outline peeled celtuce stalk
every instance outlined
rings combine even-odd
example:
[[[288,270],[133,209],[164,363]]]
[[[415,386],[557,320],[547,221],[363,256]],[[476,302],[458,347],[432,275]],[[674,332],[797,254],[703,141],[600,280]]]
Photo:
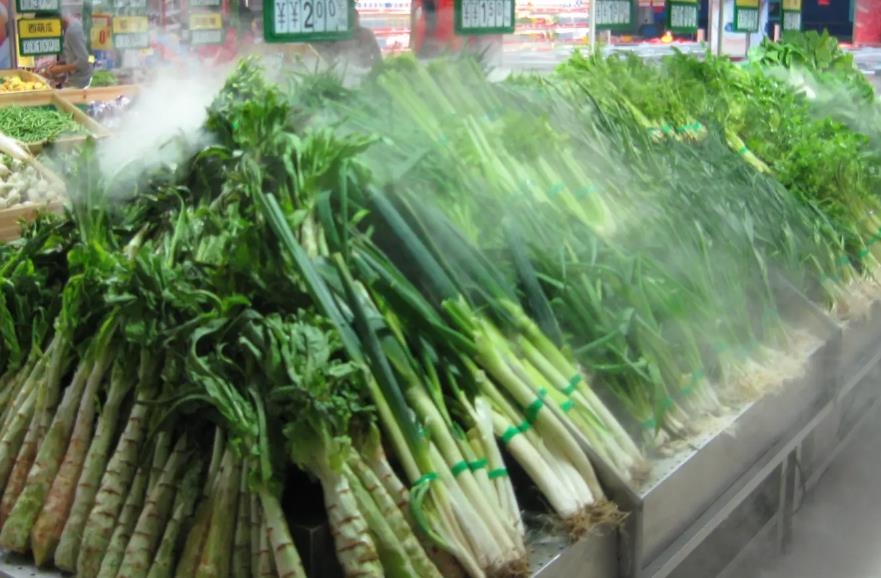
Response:
[[[151,561],[160,540],[173,503],[178,486],[178,479],[181,468],[186,467],[187,449],[187,435],[181,435],[176,443],[153,487],[149,488],[144,505],[125,550],[124,556],[117,574],[117,578],[144,578],[150,569]]]
[[[125,550],[143,505],[148,482],[148,473],[142,466],[137,472],[114,528],[106,549],[100,562],[100,570],[96,573],[97,578],[115,578],[122,562]]]
[[[121,405],[129,389],[130,385],[123,375],[123,367],[120,362],[114,369],[111,379],[111,385],[99,419],[95,434],[78,481],[69,514],[63,527],[55,553],[55,566],[70,573],[76,571],[77,554],[80,548],[84,528],[89,514],[93,506],[100,482],[109,458],[110,449],[117,427]]]

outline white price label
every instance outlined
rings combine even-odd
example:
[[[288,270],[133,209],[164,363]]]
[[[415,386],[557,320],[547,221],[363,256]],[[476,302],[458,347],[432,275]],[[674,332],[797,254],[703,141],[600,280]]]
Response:
[[[25,56],[59,54],[62,50],[62,42],[60,38],[44,38],[40,39],[21,39],[21,54]]]
[[[317,34],[329,32],[339,33],[349,31],[349,16],[348,3],[343,0],[274,0],[274,34]]]
[[[698,25],[698,6],[670,5],[670,19],[671,27],[677,29],[696,29]]]
[[[802,16],[800,12],[795,12],[785,11],[783,14],[782,29],[789,31],[800,31],[802,26],[801,16]]]
[[[132,49],[140,49],[149,47],[149,33],[136,33],[134,34],[115,35],[113,38],[114,47],[119,50]]]
[[[196,45],[217,44],[221,44],[223,41],[223,30],[214,29],[212,30],[193,30],[191,33],[191,44]]]
[[[596,10],[597,26],[612,26],[629,25],[631,22],[631,2],[628,0],[598,0]]]
[[[748,9],[740,9],[737,13],[737,22],[736,29],[742,31],[757,31],[759,26],[759,14],[758,10]]]
[[[463,31],[487,29],[508,28],[512,27],[512,0],[461,0],[461,9],[462,27]]]

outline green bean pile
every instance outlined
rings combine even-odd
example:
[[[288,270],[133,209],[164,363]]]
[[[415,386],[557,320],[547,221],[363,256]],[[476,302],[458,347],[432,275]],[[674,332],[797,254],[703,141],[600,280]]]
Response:
[[[0,132],[25,143],[33,143],[54,139],[61,135],[68,134],[81,134],[84,130],[70,115],[53,108],[16,106],[0,107]]]

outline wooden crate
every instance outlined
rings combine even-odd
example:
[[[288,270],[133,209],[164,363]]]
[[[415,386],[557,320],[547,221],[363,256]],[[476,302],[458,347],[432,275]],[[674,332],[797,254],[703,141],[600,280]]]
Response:
[[[0,71],[0,82],[8,77],[15,75],[20,76],[23,80],[31,82],[38,81],[45,83],[47,87],[45,90],[29,91],[18,92],[0,93],[0,104],[4,104],[8,102],[15,102],[20,96],[28,94],[51,94],[53,90],[51,82],[42,76],[26,70],[20,69],[6,69]]]
[[[0,242],[7,242],[19,238],[21,234],[21,223],[33,221],[40,213],[46,212],[61,213],[63,209],[62,203],[49,203],[51,204],[20,206],[0,210]],[[58,176],[34,158],[25,158],[24,161],[34,167],[41,175],[64,191],[64,183]]]
[[[89,88],[85,89],[68,88],[58,91],[57,94],[65,100],[75,105],[85,105],[95,102],[105,102],[114,100],[121,96],[126,96],[132,98],[138,95],[141,89],[138,85],[116,85],[118,86]]]
[[[76,122],[85,128],[93,138],[106,138],[110,133],[106,129],[75,106],[60,96],[56,90],[51,92],[38,92],[18,93],[16,99],[0,103],[0,107],[5,106],[15,106],[36,107],[53,106],[63,112],[70,114]],[[80,144],[89,138],[85,135],[76,135],[72,136],[63,136],[51,142],[54,146],[68,147]],[[29,149],[32,154],[37,154],[50,144],[47,140],[33,143],[22,143]]]

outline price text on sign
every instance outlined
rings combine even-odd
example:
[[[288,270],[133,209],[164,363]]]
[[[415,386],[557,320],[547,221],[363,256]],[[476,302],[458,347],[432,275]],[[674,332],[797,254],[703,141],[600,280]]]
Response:
[[[735,0],[735,6],[738,8],[752,8],[759,9],[759,0]]]
[[[206,45],[221,44],[223,41],[223,29],[216,29],[214,30],[192,30],[191,34],[190,43],[193,45]]]
[[[264,29],[266,33],[266,40],[270,42],[297,42],[315,40],[334,40],[350,38],[353,30],[354,6],[347,0],[264,0]]]
[[[628,28],[632,27],[635,10],[634,0],[597,0],[596,12],[597,24],[597,28],[603,30],[613,30],[617,28]]]
[[[113,42],[114,46],[117,50],[136,49],[141,49],[149,47],[149,32],[143,33],[113,35]]]
[[[145,10],[147,7],[147,0],[114,0],[114,7],[118,10]]]
[[[746,8],[740,8],[735,5],[735,31],[740,32],[758,32],[759,28],[759,18],[760,14],[758,9]]]
[[[455,25],[456,33],[460,35],[503,34],[513,32],[515,23],[514,0],[455,0]]]
[[[20,39],[20,52],[22,56],[37,56],[58,54],[62,52],[62,38],[44,38],[42,39]]]
[[[783,0],[782,5],[782,9],[785,11],[801,11],[802,7],[802,0]]]
[[[16,0],[16,6],[18,13],[39,12],[56,12],[60,11],[61,5],[61,0]]]
[[[668,5],[668,23],[671,31],[676,32],[692,33],[696,31],[698,27],[698,5],[689,3],[676,3],[670,2]]]
[[[115,16],[112,20],[112,28],[114,35],[127,34],[132,34],[145,33],[149,31],[149,22],[147,16]]]
[[[190,30],[213,30],[220,29],[223,27],[221,14],[212,13],[194,13],[189,16],[189,26]]]
[[[189,7],[221,7],[221,0],[190,0]]]
[[[111,25],[111,20],[109,16],[99,16],[93,15],[90,34],[91,40],[91,48],[95,50],[102,50],[100,51],[112,50],[113,46],[111,39],[112,30]]]
[[[782,28],[785,31],[801,31],[802,27],[802,16],[800,11],[783,11]]]

